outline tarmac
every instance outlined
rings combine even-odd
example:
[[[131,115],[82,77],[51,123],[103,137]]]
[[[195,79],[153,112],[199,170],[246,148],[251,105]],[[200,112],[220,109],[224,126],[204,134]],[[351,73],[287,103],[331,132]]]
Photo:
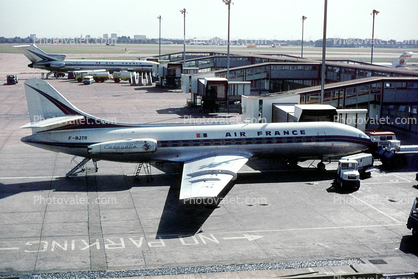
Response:
[[[300,163],[297,168],[289,168],[277,160],[252,160],[243,168],[219,207],[182,206],[177,203],[181,169],[177,164],[151,166],[152,180],[141,174],[139,181],[134,178],[136,164],[98,161],[98,173],[89,164],[87,170],[75,177],[65,178],[65,174],[81,159],[67,155],[42,150],[23,144],[19,139],[30,134],[30,130],[18,128],[29,122],[29,118],[23,83],[27,79],[41,76],[41,71],[27,67],[28,62],[22,54],[0,54],[0,76],[4,84],[6,74],[19,74],[18,85],[0,85],[0,277],[41,278],[112,278],[148,276],[158,278],[245,278],[358,276],[372,274],[413,277],[418,270],[418,243],[405,226],[413,201],[418,194],[415,170],[388,171],[377,162],[370,178],[362,180],[360,190],[353,192],[340,192],[333,188],[336,164],[330,162],[325,173],[318,172],[309,161]],[[71,80],[50,78],[49,82],[79,109],[99,117],[127,123],[157,123],[190,121],[190,116],[208,119],[240,119],[238,114],[207,115],[185,106],[190,95],[177,90],[161,90],[151,86],[130,86],[127,82],[116,83],[109,81],[84,86]]]

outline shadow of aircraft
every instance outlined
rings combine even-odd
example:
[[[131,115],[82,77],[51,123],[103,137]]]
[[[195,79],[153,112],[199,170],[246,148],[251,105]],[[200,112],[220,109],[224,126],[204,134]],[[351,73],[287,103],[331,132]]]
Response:
[[[138,187],[155,187],[170,186],[157,231],[156,238],[176,238],[180,236],[191,236],[201,231],[202,226],[235,184],[260,183],[275,183],[296,181],[307,182],[318,181],[335,177],[335,171],[320,172],[316,169],[295,167],[288,170],[274,172],[246,173],[239,173],[237,180],[229,183],[215,200],[201,200],[192,204],[184,204],[179,202],[179,197],[181,180],[181,176],[177,173],[152,175],[152,183],[146,183],[142,175],[139,183],[135,181],[133,176],[119,175],[92,175],[88,173],[81,176],[77,176],[69,178],[62,177],[50,180],[17,183],[13,184],[6,184],[0,183],[0,199],[6,198],[20,193],[50,190],[57,192],[112,192],[123,191]]]

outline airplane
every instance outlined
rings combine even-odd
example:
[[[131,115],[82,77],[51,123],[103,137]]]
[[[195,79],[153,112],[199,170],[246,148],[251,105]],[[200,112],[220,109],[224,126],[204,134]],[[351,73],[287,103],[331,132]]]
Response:
[[[28,67],[49,70],[50,72],[47,77],[54,72],[63,72],[83,70],[99,70],[108,71],[112,73],[116,71],[152,72],[156,73],[159,63],[150,61],[132,60],[101,60],[79,59],[66,59],[66,55],[62,54],[48,54],[38,48],[34,43],[30,45],[17,45],[12,47],[18,48],[32,63],[27,65]]]
[[[76,108],[52,86],[42,79],[30,79],[25,82],[25,90],[31,122],[20,128],[32,128],[32,134],[21,139],[24,143],[47,150],[79,156],[85,158],[66,175],[70,176],[91,159],[95,165],[101,160],[136,163],[145,162],[178,162],[183,164],[183,168],[179,200],[184,203],[190,201],[216,199],[229,182],[237,177],[237,173],[251,157],[286,158],[293,160],[319,159],[324,168],[323,159],[358,153],[369,148],[373,143],[366,134],[356,128],[339,123],[329,122],[312,122],[233,124],[202,125],[184,124],[131,124],[113,123],[90,115]]]
[[[391,63],[373,63],[373,65],[376,65],[390,67],[397,67],[395,68],[402,67],[406,67],[406,64],[410,58],[411,58],[414,53],[412,52],[404,52],[400,57]]]

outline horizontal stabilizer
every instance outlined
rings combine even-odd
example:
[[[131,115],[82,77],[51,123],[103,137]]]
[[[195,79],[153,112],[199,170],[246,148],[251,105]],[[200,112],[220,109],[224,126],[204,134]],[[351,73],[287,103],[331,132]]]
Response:
[[[21,128],[48,128],[65,126],[65,125],[81,123],[83,120],[84,122],[84,116],[80,115],[66,115],[68,116],[55,117],[35,122],[29,123],[20,127]]]

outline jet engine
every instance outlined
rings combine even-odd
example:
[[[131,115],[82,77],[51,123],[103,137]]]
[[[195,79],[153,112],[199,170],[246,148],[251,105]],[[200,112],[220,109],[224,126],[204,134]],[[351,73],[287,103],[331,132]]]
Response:
[[[50,65],[50,67],[55,68],[60,68],[65,66],[65,62],[51,62]]]
[[[157,140],[153,139],[127,139],[125,140],[111,141],[99,143],[88,146],[88,153],[91,154],[118,153],[151,153],[157,151]]]

